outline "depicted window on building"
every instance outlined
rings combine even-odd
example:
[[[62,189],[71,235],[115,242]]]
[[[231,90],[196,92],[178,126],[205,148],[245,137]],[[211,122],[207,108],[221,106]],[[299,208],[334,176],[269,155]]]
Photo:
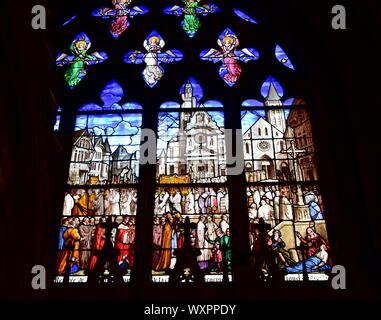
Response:
[[[253,264],[256,273],[266,277],[282,270],[286,271],[286,280],[301,280],[304,269],[309,273],[309,278],[316,280],[326,280],[328,276],[323,271],[330,269],[331,264],[325,218],[325,211],[319,186],[308,108],[301,99],[289,99],[282,103],[283,89],[274,77],[269,77],[263,85],[261,92],[265,100],[262,106],[254,105],[250,106],[250,101],[243,102],[243,110],[241,114],[244,143],[251,146],[252,153],[245,153],[245,172],[247,184],[247,201],[250,235],[250,244],[253,255]],[[276,252],[275,260],[273,255],[265,256],[263,249],[267,246]],[[266,132],[266,139],[255,133],[264,128]],[[267,131],[272,134],[267,137]],[[312,144],[307,144],[307,138]]]
[[[224,114],[221,110],[222,103],[210,101],[202,102],[203,92],[201,87],[192,77],[183,86],[180,91],[182,103],[167,102],[162,104],[158,124],[157,157],[157,181],[153,233],[152,281],[157,282],[169,282],[169,274],[176,274],[179,279],[187,279],[191,276],[191,282],[195,281],[218,282],[224,280],[224,275],[231,278],[231,261],[228,190],[226,186],[226,158],[223,152],[225,143],[224,130]],[[191,259],[194,254],[194,264],[186,264],[184,260]],[[191,243],[184,242],[189,235]],[[174,153],[170,156],[167,154],[170,150]]]
[[[73,137],[72,154],[69,170],[67,191],[65,196],[62,217],[62,224],[59,232],[58,255],[56,270],[56,282],[63,282],[63,275],[70,275],[70,282],[87,282],[88,276],[92,274],[97,281],[101,281],[105,274],[116,268],[122,273],[125,282],[130,281],[130,271],[134,267],[135,223],[138,215],[137,200],[138,194],[136,189],[139,181],[139,153],[142,118],[142,107],[135,102],[119,103],[123,96],[123,90],[116,81],[111,81],[101,93],[102,107],[94,103],[85,104],[78,109]],[[118,249],[118,255],[116,260],[107,256],[109,246]]]

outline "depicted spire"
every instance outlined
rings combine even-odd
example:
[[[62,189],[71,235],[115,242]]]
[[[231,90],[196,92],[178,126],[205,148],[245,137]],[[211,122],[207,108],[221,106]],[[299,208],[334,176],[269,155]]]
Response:
[[[263,84],[261,89],[261,93],[264,98],[266,99],[265,104],[265,106],[282,106],[281,97],[283,97],[284,92],[282,87],[281,86],[274,77],[270,76],[269,76]]]
[[[194,79],[190,78],[185,83],[180,91],[181,97],[184,102],[181,107],[184,108],[196,108],[198,104],[198,100],[202,97],[202,91],[201,86],[198,91],[197,89],[197,85],[199,86],[197,82]]]
[[[265,105],[268,106],[278,106],[282,105],[281,100],[281,98],[278,93],[274,85],[274,83],[271,83],[270,86],[267,98],[266,97]]]

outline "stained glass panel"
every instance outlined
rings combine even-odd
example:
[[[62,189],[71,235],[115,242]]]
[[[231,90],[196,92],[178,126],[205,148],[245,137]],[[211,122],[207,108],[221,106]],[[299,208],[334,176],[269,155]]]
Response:
[[[153,88],[164,75],[164,70],[162,66],[160,66],[161,62],[166,64],[181,61],[183,58],[183,54],[179,50],[173,49],[169,49],[164,52],[161,51],[165,47],[165,42],[161,35],[156,32],[157,31],[152,31],[143,42],[143,45],[147,52],[148,53],[144,53],[138,50],[134,50],[127,53],[124,58],[124,62],[130,64],[141,64],[145,62],[146,66],[142,73],[143,78],[147,85]]]
[[[92,12],[93,16],[102,18],[112,20],[109,27],[110,32],[114,38],[118,38],[122,33],[126,31],[130,24],[129,20],[135,16],[140,15],[144,15],[149,11],[146,7],[142,6],[135,6],[130,8],[129,6],[133,0],[113,0],[112,3],[113,7],[101,7]]]
[[[78,188],[80,189],[70,189],[65,196],[62,223],[59,231],[58,248],[58,257],[56,271],[57,276],[55,282],[63,282],[63,275],[70,275],[69,282],[88,282],[88,276],[97,268],[103,269],[112,267],[106,263],[97,262],[103,259],[103,250],[106,246],[106,242],[110,241],[118,254],[116,263],[122,274],[124,282],[129,282],[131,269],[134,265],[135,229],[137,206],[137,190],[132,188],[123,188],[119,189],[111,188],[101,189],[97,188],[91,189]],[[110,221],[113,227],[108,231]],[[111,232],[108,239],[106,232]]]
[[[252,18],[248,15],[242,11],[238,9],[234,9],[234,13],[240,18],[245,21],[250,23],[257,24],[257,22]]]
[[[278,61],[282,63],[285,66],[293,70],[295,70],[294,66],[293,65],[285,52],[278,44],[275,49],[275,55]]]
[[[73,142],[73,146],[68,183],[72,185],[97,184],[137,183],[138,179],[139,159],[139,150],[142,118],[142,114],[113,114],[91,115],[78,115],[77,118]]]
[[[152,281],[157,282],[167,282],[177,263],[177,254],[185,245],[185,230],[188,226],[185,222],[189,217],[191,246],[198,254],[193,261],[198,264],[194,268],[199,268],[203,281],[223,282],[224,271],[231,281],[231,257],[229,216],[229,201],[227,188],[221,187],[160,187],[156,189],[155,208],[155,213],[153,229],[153,238]]]
[[[200,53],[200,60],[209,61],[216,63],[222,62],[219,68],[219,76],[230,86],[234,86],[240,77],[243,68],[238,63],[238,61],[247,62],[259,59],[259,54],[257,50],[253,48],[244,48],[238,51],[238,47],[240,43],[238,37],[231,29],[228,28],[218,37],[217,42],[221,49],[217,50],[212,48],[204,50]]]
[[[67,65],[69,65],[64,74],[65,81],[69,86],[72,89],[81,82],[82,79],[86,76],[87,72],[85,68],[86,65],[91,65],[101,63],[108,59],[107,53],[103,52],[94,52],[89,55],[88,51],[91,46],[91,42],[89,38],[86,34],[82,32],[75,37],[72,42],[70,46],[71,54],[59,53],[56,59],[56,65],[60,67]]]
[[[202,26],[199,16],[205,16],[211,13],[215,13],[219,11],[219,9],[216,5],[212,4],[200,4],[201,0],[195,1],[183,1],[184,7],[176,5],[169,6],[164,9],[164,13],[177,16],[183,16],[183,19],[181,23],[181,26],[186,33],[190,38],[193,38]]]
[[[290,185],[266,184],[268,185],[251,186],[247,187],[247,201],[249,221],[250,241],[253,265],[263,277],[273,276],[281,271],[285,274],[285,280],[301,280],[304,266],[307,272],[313,274],[314,280],[327,280],[328,276],[323,272],[332,268],[332,258],[331,258],[325,219],[325,212],[320,191],[317,185],[294,184]],[[266,248],[272,249],[268,256],[262,252]],[[259,266],[265,263],[265,269]]]

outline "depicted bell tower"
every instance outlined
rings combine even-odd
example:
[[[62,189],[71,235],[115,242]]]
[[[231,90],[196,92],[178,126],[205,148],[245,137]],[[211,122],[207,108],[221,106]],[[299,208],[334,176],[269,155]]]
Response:
[[[282,109],[270,108],[266,110],[266,117],[268,122],[283,133],[285,132],[286,128],[286,123],[284,111]],[[270,107],[282,106],[281,98],[277,91],[277,90],[273,82],[271,82],[270,85],[269,89],[268,94],[265,101],[265,106]]]
[[[181,96],[184,102],[182,103],[181,108],[183,109],[187,109],[196,108],[197,106],[197,100],[193,93],[194,90],[192,85],[190,81],[188,80],[184,88],[184,92]],[[189,121],[191,117],[191,112],[182,112],[181,115],[180,126],[180,130],[185,130],[186,126]]]

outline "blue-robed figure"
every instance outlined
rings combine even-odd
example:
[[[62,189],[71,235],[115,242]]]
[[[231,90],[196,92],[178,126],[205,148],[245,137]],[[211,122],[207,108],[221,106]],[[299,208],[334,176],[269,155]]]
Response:
[[[63,233],[67,230],[67,226],[63,225],[61,227],[60,225],[59,233],[58,248],[59,250],[63,249],[64,244],[65,240],[64,238],[63,240]]]
[[[305,196],[305,203],[308,205],[309,209],[310,216],[313,221],[318,220],[323,220],[324,218],[320,207],[316,201],[316,195],[311,192],[312,193],[307,193]]]
[[[302,273],[303,271],[303,264],[304,264],[308,273],[311,272],[319,272],[331,269],[331,266],[327,265],[328,257],[327,247],[323,244],[320,248],[320,251],[315,254],[316,255],[311,256],[304,261],[302,261],[298,263],[294,266],[285,268],[285,270],[289,273]]]

